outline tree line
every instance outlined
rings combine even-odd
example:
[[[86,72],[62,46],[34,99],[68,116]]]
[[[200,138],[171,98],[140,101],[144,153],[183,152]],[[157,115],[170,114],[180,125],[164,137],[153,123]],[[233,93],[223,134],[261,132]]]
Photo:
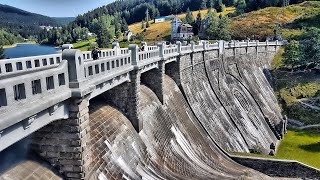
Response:
[[[320,29],[312,27],[305,30],[304,37],[302,40],[298,41],[293,39],[288,41],[288,42],[285,46],[285,50],[283,56],[283,62],[286,66],[292,70],[299,69],[309,69],[318,66],[320,66]]]
[[[194,35],[199,36],[201,32],[202,34],[203,32],[202,38],[214,40],[212,39],[229,40],[231,39],[230,26],[231,21],[228,16],[222,16],[221,13],[218,17],[217,11],[214,9],[209,8],[207,13],[204,19],[201,18],[201,14],[200,9],[195,19],[190,9],[187,9],[187,13],[185,18],[181,20],[185,23],[187,23],[193,26],[193,29]]]

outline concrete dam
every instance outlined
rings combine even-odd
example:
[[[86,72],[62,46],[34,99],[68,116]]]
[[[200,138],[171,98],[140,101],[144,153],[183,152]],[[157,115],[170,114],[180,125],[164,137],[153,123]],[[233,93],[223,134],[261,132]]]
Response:
[[[161,43],[156,46],[146,46],[146,51],[139,51],[138,45],[131,45],[127,48],[121,48],[114,42],[112,50],[102,50],[99,60],[92,60],[90,52],[81,52],[77,50],[64,50],[62,54],[6,60],[0,61],[0,135],[0,179],[176,179],[274,179],[267,175],[239,164],[229,157],[229,152],[256,152],[268,154],[276,148],[286,129],[286,121],[282,116],[271,86],[269,82],[268,67],[282,42],[220,42],[212,44],[204,41],[199,43],[168,45]]]

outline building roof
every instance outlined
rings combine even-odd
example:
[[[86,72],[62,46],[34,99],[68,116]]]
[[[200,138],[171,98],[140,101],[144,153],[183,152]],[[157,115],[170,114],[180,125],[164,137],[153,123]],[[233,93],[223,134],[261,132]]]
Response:
[[[157,16],[159,17],[155,17],[155,19],[165,19],[167,17],[163,16]]]
[[[189,24],[183,24],[179,27],[188,27],[192,28],[193,27]]]

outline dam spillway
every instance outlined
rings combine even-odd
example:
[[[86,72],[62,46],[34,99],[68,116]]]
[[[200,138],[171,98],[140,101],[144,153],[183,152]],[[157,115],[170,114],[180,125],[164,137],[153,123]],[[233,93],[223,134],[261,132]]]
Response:
[[[219,51],[196,51],[180,54],[179,58],[165,64],[159,64],[159,70],[150,71],[148,66],[136,75],[130,74],[134,79],[129,82],[120,83],[118,86],[92,98],[87,108],[80,103],[77,115],[82,122],[79,126],[70,121],[61,120],[53,122],[31,135],[31,148],[60,171],[62,178],[91,179],[242,179],[269,179],[270,177],[248,168],[242,166],[233,161],[225,152],[249,152],[253,150],[259,150],[263,153],[269,153],[271,143],[277,144],[282,135],[283,129],[283,121],[272,89],[263,72],[268,68],[268,64],[278,48],[265,46],[260,47],[233,48],[224,50],[223,54]],[[79,128],[84,129],[85,133],[80,133],[81,138],[77,140],[71,139],[76,137],[71,133]],[[76,153],[78,142],[83,149],[82,154]],[[56,145],[51,148],[52,144],[58,144],[64,142],[72,147]],[[74,158],[84,159],[75,163]],[[155,77],[162,73],[167,73],[159,78]],[[132,82],[139,84],[131,87]],[[58,137],[54,141],[51,137]],[[77,171],[81,176],[76,176]],[[189,47],[198,48],[194,45]],[[67,139],[62,137],[71,137]]]

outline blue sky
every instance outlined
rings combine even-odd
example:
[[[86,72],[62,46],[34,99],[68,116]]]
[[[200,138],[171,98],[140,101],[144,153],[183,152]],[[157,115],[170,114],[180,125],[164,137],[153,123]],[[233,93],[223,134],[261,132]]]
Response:
[[[0,0],[0,4],[5,4],[19,8],[28,11],[52,17],[74,17],[80,14],[82,14],[88,11],[101,6],[108,4],[114,0]]]

